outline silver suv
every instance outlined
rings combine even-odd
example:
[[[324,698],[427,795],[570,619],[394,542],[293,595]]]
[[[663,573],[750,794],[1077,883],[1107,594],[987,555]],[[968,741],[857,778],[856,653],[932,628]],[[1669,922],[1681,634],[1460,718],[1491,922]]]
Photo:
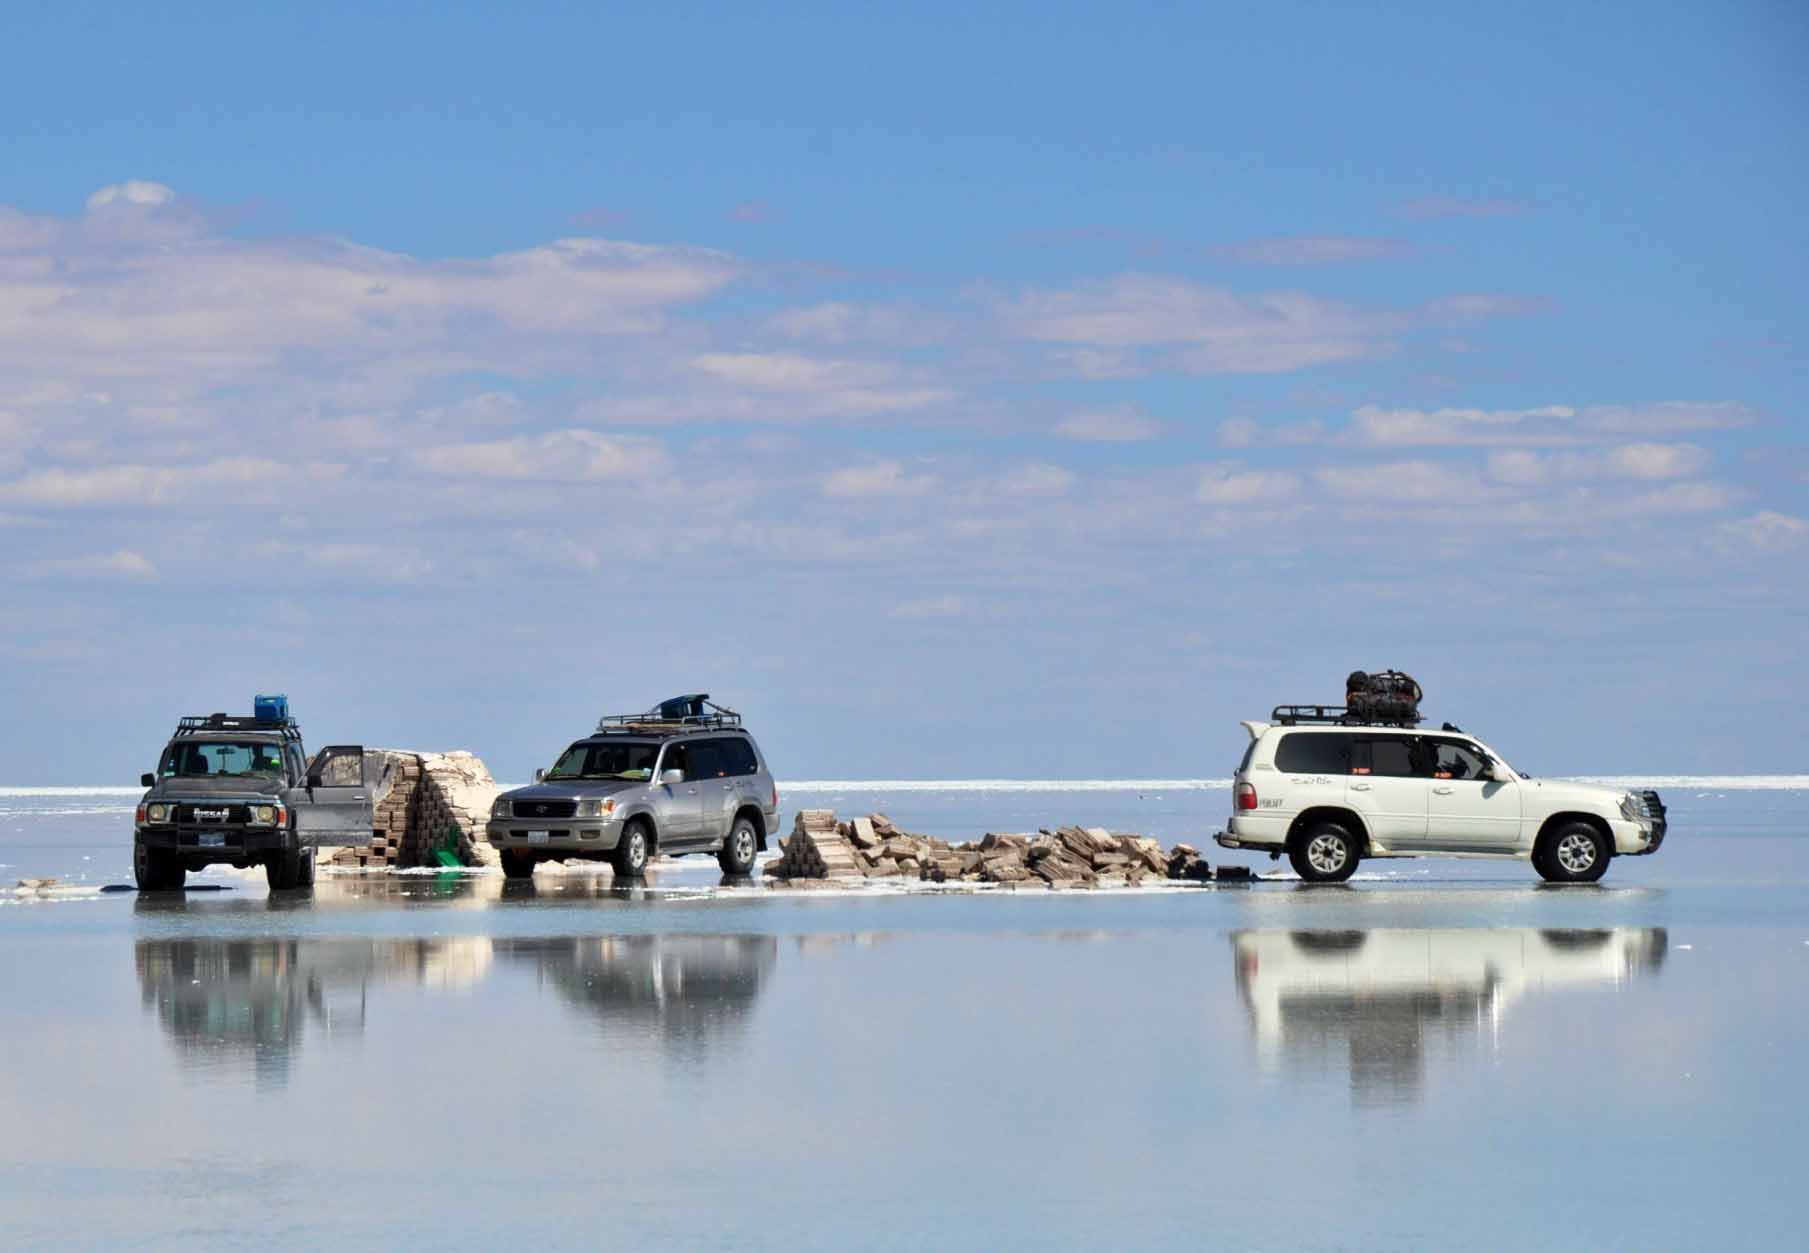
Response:
[[[537,770],[534,785],[503,793],[494,803],[486,837],[499,851],[506,876],[527,878],[540,860],[609,860],[618,877],[638,878],[654,854],[715,853],[725,875],[745,876],[780,825],[776,784],[752,736],[742,728],[740,716],[697,695],[671,699],[647,714],[605,716],[592,735],[571,744],[549,770]]]

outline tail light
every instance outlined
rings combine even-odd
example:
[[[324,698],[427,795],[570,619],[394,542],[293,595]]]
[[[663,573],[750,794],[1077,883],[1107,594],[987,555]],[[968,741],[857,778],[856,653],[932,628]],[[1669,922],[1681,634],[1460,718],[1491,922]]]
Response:
[[[772,790],[771,803],[769,808],[777,809],[779,802],[779,798],[775,782]]]
[[[1257,793],[1252,783],[1246,782],[1240,782],[1236,787],[1236,808],[1241,811],[1257,809],[1258,805]]]

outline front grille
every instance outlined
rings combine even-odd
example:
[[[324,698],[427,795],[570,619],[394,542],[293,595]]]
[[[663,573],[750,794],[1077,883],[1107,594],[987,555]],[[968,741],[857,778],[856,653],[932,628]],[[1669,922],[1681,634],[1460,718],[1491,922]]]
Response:
[[[512,814],[516,820],[531,820],[543,818],[555,818],[568,819],[575,816],[578,802],[570,800],[517,800],[512,803]]]
[[[243,826],[250,822],[250,807],[243,804],[228,804],[214,805],[190,803],[184,803],[176,805],[176,819],[177,823],[201,826]]]

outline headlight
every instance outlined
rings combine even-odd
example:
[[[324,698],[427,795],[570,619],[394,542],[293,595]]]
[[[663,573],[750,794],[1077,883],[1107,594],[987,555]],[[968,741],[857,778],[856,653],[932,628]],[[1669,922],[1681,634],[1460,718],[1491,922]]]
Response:
[[[275,823],[276,813],[275,807],[270,805],[261,805],[254,808],[254,821],[259,824],[268,825]]]
[[[506,798],[498,797],[493,803],[490,815],[492,819],[505,819],[511,816],[510,803]]]
[[[600,818],[612,813],[615,806],[614,799],[605,800],[592,799],[579,801],[577,815],[582,818]]]
[[[155,823],[162,823],[168,820],[169,806],[162,804],[155,804],[149,807],[148,816],[149,821]]]

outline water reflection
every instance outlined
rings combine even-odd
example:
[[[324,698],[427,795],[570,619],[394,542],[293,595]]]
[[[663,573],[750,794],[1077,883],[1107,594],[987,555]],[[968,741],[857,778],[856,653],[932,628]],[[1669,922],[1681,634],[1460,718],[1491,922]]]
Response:
[[[137,940],[134,953],[143,1006],[154,1010],[186,1063],[244,1066],[262,1082],[285,1082],[292,1059],[310,1032],[326,1039],[362,1035],[368,1018],[371,987],[395,979],[435,988],[469,987],[483,977],[490,964],[490,941],[483,937],[381,940],[349,938],[283,937],[235,938],[185,937]]]
[[[1452,1053],[1494,1039],[1511,1007],[1529,993],[1568,986],[1618,985],[1661,969],[1668,945],[1664,928],[1563,929],[1487,929],[1243,930],[1232,934],[1237,985],[1250,1016],[1262,1068],[1319,1071],[1347,1067],[1353,1098],[1360,1104],[1398,1104],[1419,1098],[1429,1053]]]
[[[778,939],[771,935],[655,935],[497,939],[494,946],[500,960],[531,969],[570,1003],[590,1015],[607,1035],[654,1036],[662,1051],[687,1059],[700,1059],[715,1041],[741,1033],[777,958]]]

